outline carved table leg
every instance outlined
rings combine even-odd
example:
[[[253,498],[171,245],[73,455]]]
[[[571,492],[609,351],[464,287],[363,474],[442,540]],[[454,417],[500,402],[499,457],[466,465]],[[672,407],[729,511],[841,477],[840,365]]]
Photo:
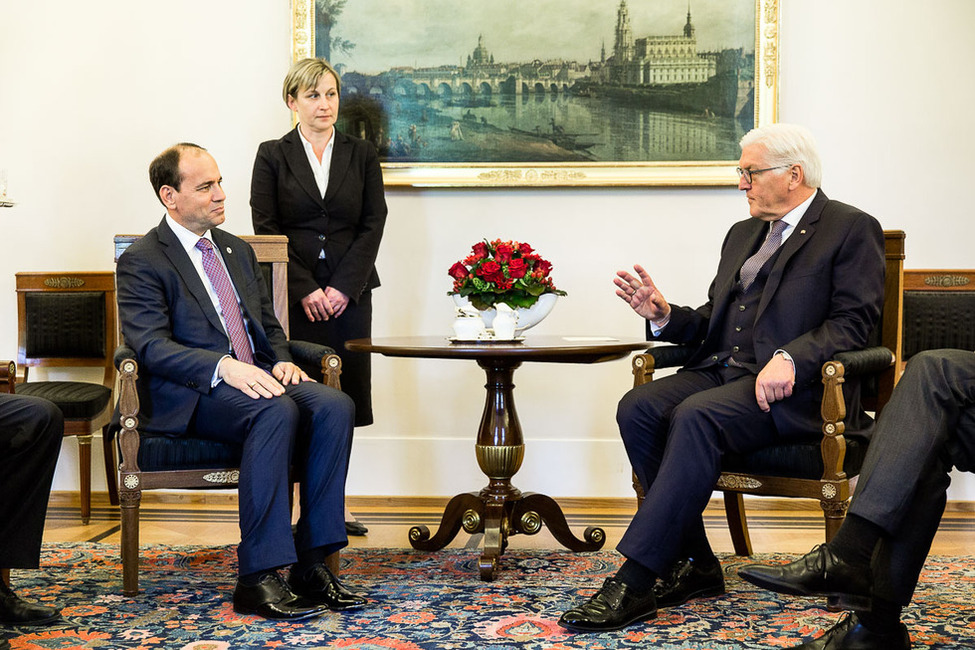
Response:
[[[546,525],[557,541],[570,550],[577,552],[589,552],[601,549],[606,539],[603,529],[596,527],[588,527],[584,533],[585,540],[577,539],[569,528],[565,516],[556,501],[547,495],[529,492],[523,494],[523,498],[515,505],[512,515],[513,525],[516,531],[531,534],[539,532],[542,522]]]
[[[410,542],[414,549],[432,551],[445,547],[456,535],[462,526],[468,534],[484,532],[484,549],[479,561],[480,578],[486,581],[492,580],[500,558],[506,549],[509,535],[520,533],[535,534],[546,524],[560,543],[572,551],[596,551],[605,543],[604,530],[594,527],[586,529],[583,540],[576,538],[569,529],[565,517],[557,503],[551,498],[542,494],[522,493],[510,481],[520,468],[524,457],[524,443],[521,427],[514,404],[512,376],[520,361],[502,358],[477,361],[487,374],[486,400],[475,447],[476,457],[480,468],[489,479],[489,484],[478,493],[465,493],[453,497],[446,507],[438,532],[431,538],[427,526],[414,526],[410,531]]]
[[[414,549],[426,551],[434,551],[442,549],[453,540],[462,525],[468,533],[480,532],[484,506],[478,494],[473,492],[460,494],[452,498],[448,504],[442,517],[440,526],[436,534],[431,539],[429,528],[422,525],[412,527],[409,532],[409,540]]]

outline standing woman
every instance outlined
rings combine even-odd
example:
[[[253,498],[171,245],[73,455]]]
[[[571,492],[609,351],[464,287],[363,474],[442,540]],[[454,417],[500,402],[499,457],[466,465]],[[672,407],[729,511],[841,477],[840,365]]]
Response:
[[[370,354],[345,351],[346,340],[371,336],[372,290],[381,284],[375,266],[387,212],[381,168],[373,143],[336,131],[341,82],[332,65],[321,59],[307,58],[294,63],[284,81],[282,95],[287,106],[297,114],[298,126],[281,138],[260,144],[253,170],[251,190],[252,217],[255,234],[283,234],[289,238],[288,290],[291,338],[330,345],[343,361],[342,390],[353,398],[356,408],[355,426],[372,424]]]

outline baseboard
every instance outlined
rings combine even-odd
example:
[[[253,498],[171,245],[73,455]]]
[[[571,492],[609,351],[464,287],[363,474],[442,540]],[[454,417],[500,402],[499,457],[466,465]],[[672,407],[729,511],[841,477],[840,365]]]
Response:
[[[154,490],[143,493],[142,504],[189,504],[233,506],[237,503],[237,490]],[[443,510],[450,498],[446,496],[362,496],[348,495],[347,504],[352,511],[358,508],[376,510],[387,508],[393,510]],[[814,500],[762,497],[746,497],[746,509],[750,511],[791,511],[817,514],[821,512],[819,504]],[[635,510],[636,498],[596,497],[555,497],[565,510]],[[65,507],[79,506],[80,502],[78,492],[56,491],[51,493],[50,504]],[[975,513],[975,501],[948,501],[945,512],[970,514]],[[92,492],[92,505],[104,507],[110,506],[107,492]],[[708,510],[723,511],[723,500],[718,496],[709,501]]]

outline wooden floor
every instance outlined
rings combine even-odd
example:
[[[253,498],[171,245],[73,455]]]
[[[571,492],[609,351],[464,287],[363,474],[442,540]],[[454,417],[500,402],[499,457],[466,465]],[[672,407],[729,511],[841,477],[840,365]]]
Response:
[[[206,545],[234,544],[239,540],[235,491],[199,492],[151,492],[144,497],[141,518],[140,543],[145,544]],[[823,519],[817,503],[773,499],[752,499],[745,502],[754,552],[781,552],[802,554],[823,540]],[[370,529],[365,537],[350,537],[351,547],[409,548],[408,532],[411,526],[423,523],[436,533],[447,498],[405,498],[349,497],[348,505],[359,521]],[[110,506],[106,494],[93,494],[92,518],[88,525],[81,525],[77,494],[54,493],[49,506],[44,538],[47,543],[88,542],[119,543],[119,507]],[[606,549],[614,548],[629,523],[635,509],[635,501],[628,499],[559,499],[570,526],[578,537],[590,524],[603,528],[607,537]],[[951,555],[969,554],[975,539],[975,516],[970,503],[950,503],[932,549],[932,554]],[[704,515],[712,545],[717,553],[731,553],[732,547],[720,501],[714,499]],[[545,527],[535,536],[521,535],[510,537],[509,548],[560,548]],[[449,547],[477,548],[481,535],[469,535],[461,531]]]

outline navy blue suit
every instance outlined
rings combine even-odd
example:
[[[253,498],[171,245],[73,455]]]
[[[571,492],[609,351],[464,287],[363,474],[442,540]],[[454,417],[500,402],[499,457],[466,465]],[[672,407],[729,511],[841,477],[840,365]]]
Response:
[[[139,366],[140,428],[145,431],[233,441],[243,446],[239,492],[241,539],[238,554],[241,575],[293,563],[298,551],[325,546],[334,551],[348,543],[344,529],[344,488],[351,445],[354,406],[347,396],[322,384],[308,382],[286,386],[286,395],[268,399],[252,399],[223,382],[210,386],[217,364],[229,351],[229,339],[200,276],[166,220],[132,245],[118,259],[117,274],[119,312],[124,340],[135,350]],[[263,277],[252,249],[241,239],[215,228],[210,231],[238,294],[253,344],[255,364],[269,372],[275,363],[291,360],[285,333],[275,317]],[[292,539],[289,499],[292,454],[301,487],[301,518],[296,541]]]
[[[698,346],[684,370],[633,389],[620,402],[617,419],[629,459],[646,493],[646,499],[617,548],[622,554],[663,575],[677,558],[709,549],[701,516],[720,473],[720,460],[725,453],[744,453],[769,444],[781,437],[818,431],[821,393],[820,368],[836,352],[863,347],[881,312],[884,284],[884,241],[882,229],[874,218],[848,205],[830,200],[820,190],[788,239],[763,268],[751,294],[738,292],[738,271],[768,233],[768,223],[752,218],[734,224],[724,240],[717,272],[708,293],[708,302],[697,309],[675,306],[659,340]],[[796,364],[796,384],[791,397],[772,403],[770,414],[759,410],[755,396],[756,373],[770,361],[778,348],[787,351]],[[727,364],[730,342],[740,345],[744,368]]]
[[[0,393],[0,488],[4,494],[0,501],[0,568],[32,569],[38,567],[46,512],[52,483],[63,437],[63,415],[56,405],[47,400],[31,396]]]

